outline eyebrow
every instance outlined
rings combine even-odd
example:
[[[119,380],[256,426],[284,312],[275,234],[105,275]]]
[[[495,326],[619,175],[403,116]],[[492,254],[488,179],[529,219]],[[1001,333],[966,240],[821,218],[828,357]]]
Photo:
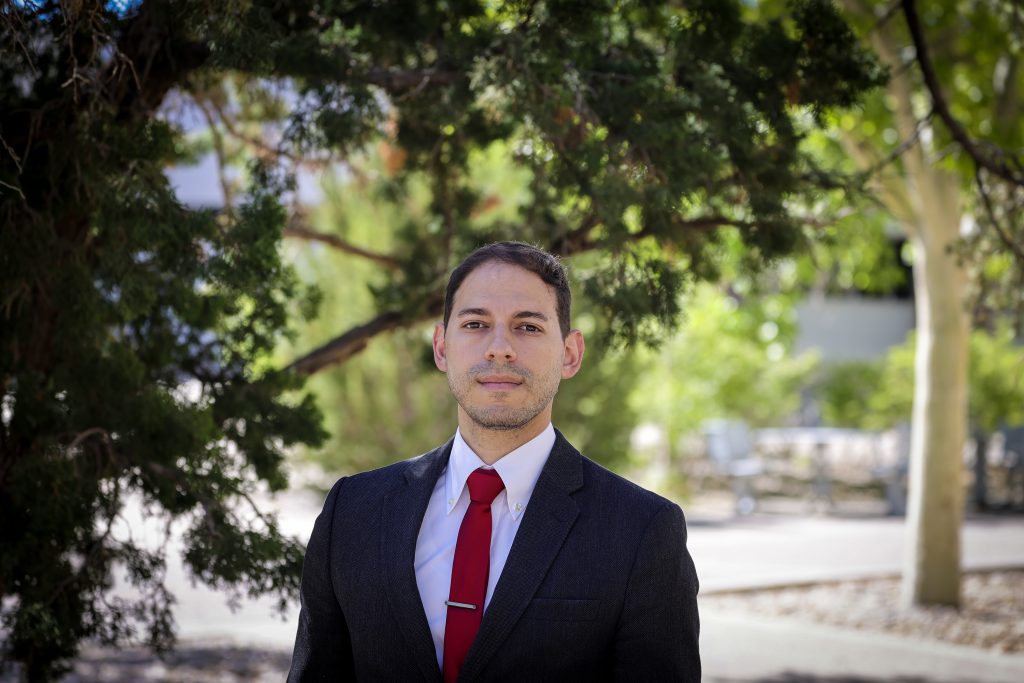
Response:
[[[514,319],[537,319],[546,322],[550,319],[544,312],[526,310],[517,312],[513,316]],[[456,317],[473,316],[487,316],[491,315],[489,310],[482,308],[464,308],[457,312]]]

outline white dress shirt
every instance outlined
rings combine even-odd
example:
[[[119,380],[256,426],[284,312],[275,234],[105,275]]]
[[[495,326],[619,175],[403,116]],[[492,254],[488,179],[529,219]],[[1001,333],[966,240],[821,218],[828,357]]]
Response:
[[[546,429],[533,439],[499,459],[493,466],[486,465],[466,443],[460,432],[456,432],[448,465],[438,480],[432,493],[418,535],[415,556],[416,581],[435,647],[438,664],[442,666],[444,635],[453,561],[459,529],[470,502],[467,481],[469,474],[481,467],[497,470],[506,488],[492,501],[492,529],[489,574],[484,604],[484,610],[488,606],[541,471],[555,441],[554,430],[550,422]]]

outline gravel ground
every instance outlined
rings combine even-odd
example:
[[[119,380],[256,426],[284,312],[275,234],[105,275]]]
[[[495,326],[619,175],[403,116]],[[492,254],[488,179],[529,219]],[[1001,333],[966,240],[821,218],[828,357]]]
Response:
[[[701,608],[783,617],[869,631],[885,632],[976,647],[999,653],[1024,653],[1024,570],[1011,570],[965,574],[962,585],[962,608],[935,607],[902,609],[900,605],[900,580],[893,578],[851,581],[798,587],[707,595],[700,599]]]

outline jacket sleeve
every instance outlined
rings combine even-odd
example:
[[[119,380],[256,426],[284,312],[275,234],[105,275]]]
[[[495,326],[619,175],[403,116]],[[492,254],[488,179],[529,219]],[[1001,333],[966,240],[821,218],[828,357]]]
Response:
[[[701,676],[699,649],[699,620],[697,604],[698,582],[694,565],[686,547],[686,531],[683,513],[676,504],[667,504],[653,517],[645,531],[633,563],[613,650],[614,681],[656,680],[689,683],[699,683]]]
[[[354,680],[352,649],[346,620],[334,592],[331,575],[331,545],[336,504],[344,479],[340,479],[333,487],[326,500],[323,510],[316,520],[305,554],[300,589],[301,609],[288,683],[299,683],[313,681],[345,681]]]

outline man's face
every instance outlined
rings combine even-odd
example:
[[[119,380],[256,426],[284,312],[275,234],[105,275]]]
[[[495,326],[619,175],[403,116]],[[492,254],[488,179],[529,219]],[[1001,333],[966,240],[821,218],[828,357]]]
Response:
[[[447,374],[449,386],[460,407],[460,425],[466,417],[480,427],[490,430],[514,430],[533,426],[544,427],[550,420],[552,403],[561,379],[572,377],[580,369],[584,348],[581,332],[573,329],[565,340],[561,338],[554,290],[533,273],[519,266],[493,261],[479,266],[466,277],[455,294],[448,326],[438,324],[434,334],[434,357],[438,368]]]

